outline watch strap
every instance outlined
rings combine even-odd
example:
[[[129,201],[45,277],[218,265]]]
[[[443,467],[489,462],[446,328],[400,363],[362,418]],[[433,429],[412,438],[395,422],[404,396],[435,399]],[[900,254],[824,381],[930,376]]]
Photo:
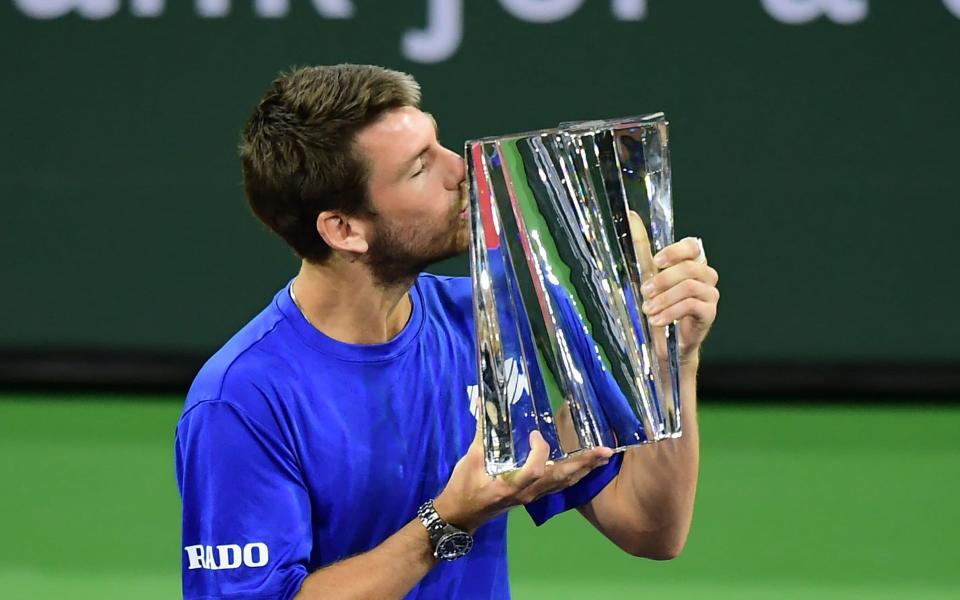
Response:
[[[422,503],[417,512],[417,516],[426,529],[435,557],[450,560],[457,558],[468,552],[473,542],[472,536],[459,528],[446,522],[437,512],[432,499]],[[441,543],[445,538],[449,541],[451,535],[469,538],[466,551],[462,554],[451,556],[441,556],[440,547]]]
[[[432,499],[423,503],[418,510],[418,518],[427,530],[432,542],[435,544],[434,538],[439,536],[449,524],[440,517],[436,510]]]

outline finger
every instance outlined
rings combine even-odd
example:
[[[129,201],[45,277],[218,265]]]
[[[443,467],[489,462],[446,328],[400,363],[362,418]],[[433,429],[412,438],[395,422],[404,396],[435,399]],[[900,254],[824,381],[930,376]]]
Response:
[[[654,264],[661,269],[689,260],[696,261],[701,254],[702,250],[702,242],[697,238],[693,237],[689,237],[670,245],[663,249],[654,256]]]
[[[481,408],[481,404],[479,399],[475,408],[475,421],[476,425],[475,434],[472,441],[472,445],[477,444],[482,444],[484,428],[486,420]]]
[[[550,449],[548,444],[543,438],[539,431],[535,430],[529,435],[530,451],[524,466],[509,479],[508,483],[520,489],[527,487],[544,476],[547,467],[546,464]]]
[[[606,447],[598,447],[589,449],[570,456],[564,460],[557,463],[549,469],[555,477],[563,478],[570,473],[585,467],[588,471],[607,463],[613,454],[613,449]]]
[[[544,475],[524,490],[525,502],[549,493],[561,490],[572,485],[594,469],[607,464],[614,451],[609,448],[595,448],[576,453],[559,462],[548,461]]]
[[[648,235],[644,224],[639,214],[631,210],[628,214],[630,232],[634,247],[636,257],[640,270],[641,280],[645,281],[657,273],[659,271],[654,264],[654,260]]]
[[[708,264],[705,249],[701,238],[696,238],[696,241],[699,247],[699,252],[698,256],[693,261],[703,264]]]
[[[671,306],[689,298],[695,298],[707,302],[718,303],[720,292],[716,287],[695,279],[687,279],[642,304],[641,310],[649,316],[653,316]]]
[[[712,323],[716,316],[717,305],[714,303],[707,302],[694,298],[689,298],[667,308],[655,316],[650,318],[650,322],[655,326],[659,326],[688,317],[692,317],[701,322],[706,323]]]
[[[591,471],[608,463],[614,451],[609,448],[595,448],[577,454],[557,463],[548,466],[543,478],[530,488],[537,495],[566,488],[580,480]]]
[[[482,460],[484,453],[484,429],[486,420],[481,410],[481,403],[478,401],[475,407],[475,433],[467,450],[467,454]]]
[[[548,494],[557,492],[576,484],[592,471],[594,467],[591,463],[572,470],[564,470],[563,472],[549,473],[543,478],[523,490],[520,495],[521,503],[526,504]]]
[[[658,295],[668,290],[683,281],[689,279],[694,279],[715,287],[719,279],[717,271],[708,265],[688,260],[665,269],[642,285],[640,289],[644,299],[648,301]]]

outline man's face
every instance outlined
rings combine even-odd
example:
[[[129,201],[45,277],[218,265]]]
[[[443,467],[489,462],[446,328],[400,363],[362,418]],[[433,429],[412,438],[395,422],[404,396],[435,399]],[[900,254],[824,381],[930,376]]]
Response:
[[[377,121],[358,133],[356,142],[369,167],[368,191],[374,227],[366,258],[376,279],[383,284],[395,284],[414,277],[429,264],[465,251],[468,243],[468,218],[467,203],[463,188],[465,174],[463,160],[459,155],[441,146],[437,139],[436,123],[430,115],[412,107],[405,107],[388,111]]]

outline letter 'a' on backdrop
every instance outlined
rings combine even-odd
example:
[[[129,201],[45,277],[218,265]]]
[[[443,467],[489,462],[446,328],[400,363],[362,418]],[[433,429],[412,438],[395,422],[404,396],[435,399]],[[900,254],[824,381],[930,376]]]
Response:
[[[550,458],[556,460],[590,447],[605,446],[620,449],[682,435],[675,324],[655,328],[641,311],[640,284],[657,273],[651,256],[674,240],[667,125],[662,113],[613,120],[565,123],[558,128],[468,141],[465,148],[471,211],[470,257],[477,335],[479,386],[478,420],[482,427],[487,470],[492,476],[522,467],[529,453],[529,433],[538,429],[550,446]]]

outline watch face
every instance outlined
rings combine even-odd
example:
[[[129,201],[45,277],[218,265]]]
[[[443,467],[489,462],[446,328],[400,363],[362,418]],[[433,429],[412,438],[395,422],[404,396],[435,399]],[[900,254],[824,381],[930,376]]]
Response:
[[[465,532],[454,532],[443,536],[437,544],[436,549],[436,556],[441,559],[446,560],[454,560],[467,554],[471,549],[473,545],[473,537],[469,534]]]

